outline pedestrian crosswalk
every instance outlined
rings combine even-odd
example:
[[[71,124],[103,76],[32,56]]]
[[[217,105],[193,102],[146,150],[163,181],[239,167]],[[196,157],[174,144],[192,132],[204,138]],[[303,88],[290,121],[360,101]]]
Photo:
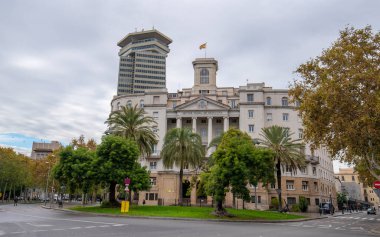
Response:
[[[338,216],[333,218],[342,219],[346,219],[361,220],[377,221],[380,221],[380,218],[368,217],[360,217],[344,216]]]

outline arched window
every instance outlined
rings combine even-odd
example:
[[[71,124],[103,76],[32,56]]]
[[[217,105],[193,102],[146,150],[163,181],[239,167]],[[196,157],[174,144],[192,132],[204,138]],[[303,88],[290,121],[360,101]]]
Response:
[[[272,104],[272,100],[271,97],[267,97],[266,100],[266,105],[271,105]]]
[[[120,110],[120,102],[118,102],[116,108],[116,110]]]
[[[282,106],[288,106],[288,98],[287,97],[283,97],[282,100]]]
[[[130,100],[128,100],[127,105],[128,107],[132,107],[132,101]]]
[[[203,84],[208,84],[209,82],[209,73],[208,69],[204,68],[202,68],[200,72],[200,83]]]
[[[144,100],[140,100],[140,108],[144,108]]]

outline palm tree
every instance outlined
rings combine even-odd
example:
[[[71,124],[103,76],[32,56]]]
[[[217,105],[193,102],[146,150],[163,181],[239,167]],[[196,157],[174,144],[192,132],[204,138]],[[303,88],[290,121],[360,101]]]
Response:
[[[300,139],[293,140],[291,137],[294,133],[290,133],[288,128],[281,127],[276,125],[263,129],[260,135],[263,139],[258,139],[258,143],[262,146],[266,147],[273,151],[275,155],[274,157],[276,165],[277,181],[278,188],[279,190],[278,194],[279,202],[279,210],[281,211],[282,207],[281,186],[281,165],[285,164],[291,167],[292,170],[303,167],[305,163],[305,156],[303,150],[304,144],[300,143]]]
[[[158,141],[157,136],[152,130],[152,126],[157,125],[157,123],[151,116],[147,116],[142,108],[137,108],[137,105],[133,107],[129,106],[121,106],[121,109],[116,111],[111,112],[108,119],[105,123],[108,125],[110,133],[127,138],[134,140],[137,144],[142,155],[149,156],[152,152],[153,145],[157,144]]]
[[[202,144],[202,141],[200,135],[192,132],[190,129],[184,128],[175,128],[168,131],[164,139],[164,144],[161,152],[161,156],[163,160],[163,164],[165,168],[172,168],[174,165],[180,168],[179,179],[179,205],[182,205],[182,190],[183,170],[185,166],[189,166],[189,168],[194,168],[198,167],[201,163],[205,155],[205,150]]]

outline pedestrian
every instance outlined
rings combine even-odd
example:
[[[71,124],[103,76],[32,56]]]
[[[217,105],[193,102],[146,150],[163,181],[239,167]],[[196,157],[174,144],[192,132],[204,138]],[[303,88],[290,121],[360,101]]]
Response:
[[[18,201],[18,197],[16,195],[14,198],[14,206],[17,206]]]

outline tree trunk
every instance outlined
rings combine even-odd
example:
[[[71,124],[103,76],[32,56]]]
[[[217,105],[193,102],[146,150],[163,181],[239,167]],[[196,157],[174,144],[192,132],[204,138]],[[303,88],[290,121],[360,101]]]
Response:
[[[182,206],[182,194],[183,190],[182,192],[183,184],[182,186],[183,174],[183,169],[181,166],[179,176],[179,196],[178,205],[181,206]]]
[[[282,209],[282,201],[281,184],[281,162],[279,158],[276,165],[277,173],[277,182],[278,188],[280,191],[278,193],[278,208],[280,212]]]
[[[7,186],[7,181],[5,184],[4,192],[3,190],[2,202],[4,202],[4,200],[6,192]]]
[[[109,197],[109,202],[113,205],[117,203],[115,196],[115,192],[116,184],[118,184],[114,181],[113,180],[110,184]]]
[[[254,188],[255,198],[255,208],[257,211],[257,199],[258,201],[257,194],[257,187],[255,184]]]

